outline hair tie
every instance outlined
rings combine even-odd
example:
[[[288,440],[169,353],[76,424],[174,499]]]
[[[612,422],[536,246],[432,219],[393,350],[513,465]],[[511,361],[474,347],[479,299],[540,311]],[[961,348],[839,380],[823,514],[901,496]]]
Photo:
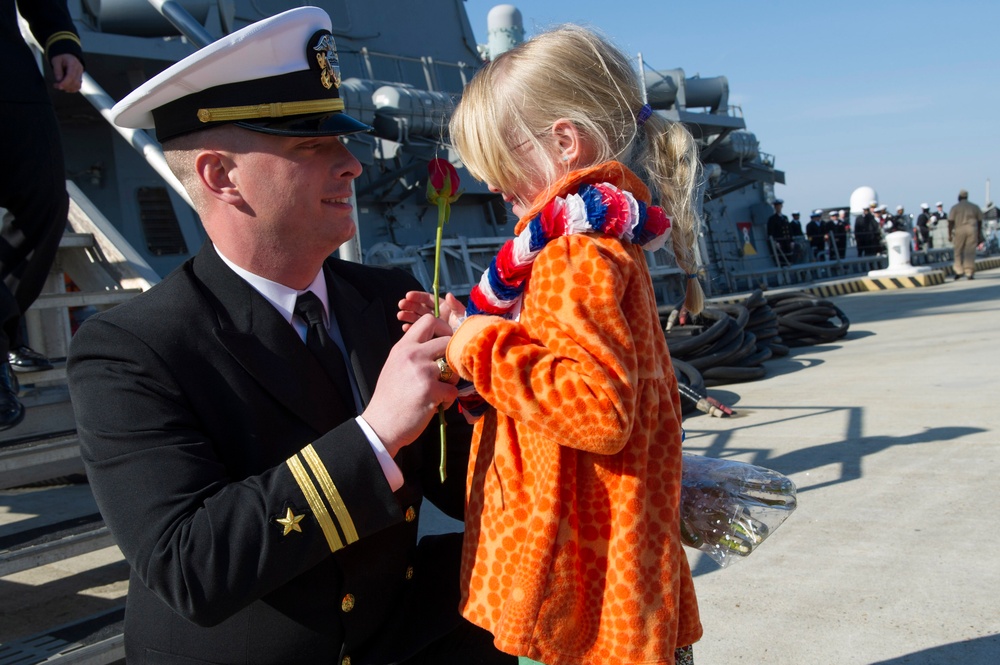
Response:
[[[687,279],[697,279],[698,275],[697,273],[686,274]]]
[[[642,127],[644,124],[652,114],[652,109],[650,105],[646,102],[641,108],[637,115],[636,119],[636,123],[637,127]]]

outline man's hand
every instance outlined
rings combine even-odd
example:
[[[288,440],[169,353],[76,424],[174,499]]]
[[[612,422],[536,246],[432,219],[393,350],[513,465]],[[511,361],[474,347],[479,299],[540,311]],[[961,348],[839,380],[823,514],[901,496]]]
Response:
[[[434,310],[433,295],[427,292],[411,291],[398,303],[399,311],[396,318],[404,322],[403,327],[404,331],[408,330],[413,323],[426,314],[433,314]],[[453,294],[449,293],[443,298],[439,300],[439,318],[450,326],[453,331],[458,328],[460,318],[465,314],[466,308]]]
[[[452,331],[448,325],[429,314],[416,320],[393,347],[381,371],[370,403],[361,415],[374,431],[390,454],[394,456],[403,447],[413,442],[427,426],[440,405],[450,407],[457,397],[457,375],[447,382],[440,380],[441,371],[436,360],[443,357]]]
[[[80,91],[82,83],[82,78],[84,71],[84,67],[78,58],[72,54],[66,53],[52,57],[51,64],[55,82],[54,87],[59,90],[69,93],[75,93]]]

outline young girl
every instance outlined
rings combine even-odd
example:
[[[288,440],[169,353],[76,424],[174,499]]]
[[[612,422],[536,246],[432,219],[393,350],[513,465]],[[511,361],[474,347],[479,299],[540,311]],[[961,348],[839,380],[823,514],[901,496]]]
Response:
[[[695,276],[693,188],[698,174],[697,146],[685,128],[655,115],[644,104],[637,77],[625,55],[585,28],[568,26],[545,33],[496,58],[471,80],[450,122],[451,138],[469,172],[500,193],[520,217],[514,240],[507,243],[470,297],[469,306],[448,347],[446,361],[489,405],[476,427],[469,473],[463,570],[462,612],[469,620],[492,632],[501,650],[550,665],[691,662],[690,646],[702,633],[691,575],[679,536],[681,438],[679,397],[643,251],[661,246],[669,234],[679,266],[687,276],[687,309],[700,312],[703,296]],[[402,320],[411,322],[432,308],[429,294],[413,294],[400,304]],[[650,193],[636,173],[653,183],[662,209],[651,206]],[[462,305],[449,295],[441,314],[446,317]]]

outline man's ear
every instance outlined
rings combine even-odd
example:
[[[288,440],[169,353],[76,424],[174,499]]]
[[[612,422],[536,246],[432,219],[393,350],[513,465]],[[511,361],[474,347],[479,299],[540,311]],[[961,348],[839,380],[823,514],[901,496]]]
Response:
[[[212,150],[202,150],[195,158],[195,170],[203,188],[207,195],[229,205],[241,205],[244,199],[234,178],[235,164],[231,158],[219,152]]]

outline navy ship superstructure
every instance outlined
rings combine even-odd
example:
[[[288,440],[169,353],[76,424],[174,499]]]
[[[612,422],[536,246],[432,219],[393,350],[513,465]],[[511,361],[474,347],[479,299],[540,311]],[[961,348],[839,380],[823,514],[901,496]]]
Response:
[[[462,0],[378,0],[379,12],[359,0],[317,0],[332,16],[344,80],[340,89],[349,113],[375,127],[375,134],[348,138],[348,145],[366,168],[356,183],[359,241],[341,253],[354,260],[406,265],[428,286],[435,218],[424,198],[427,160],[439,156],[453,160],[442,129],[465,84],[483,61]],[[748,131],[739,109],[729,105],[726,77],[686,77],[682,69],[657,70],[640,61],[652,107],[658,112],[687,124],[702,145],[705,230],[700,243],[704,278],[709,293],[727,293],[740,287],[727,273],[746,269],[737,222],[750,222],[760,256],[750,266],[769,256],[763,231],[775,183],[784,182],[784,174],[774,168],[774,158],[760,151],[756,137]],[[194,212],[145,157],[124,139],[85,97],[61,95],[54,98],[63,129],[68,176],[160,277],[197,251],[205,237]],[[112,103],[146,79],[196,49],[198,39],[185,37],[152,6],[181,6],[210,39],[301,3],[278,0],[151,2],[144,0],[69,0],[84,45],[89,78],[107,94],[104,104]],[[500,242],[511,234],[512,222],[501,198],[466,176],[461,180],[465,193],[455,205],[445,234],[448,254],[443,285],[465,296]],[[659,293],[666,300],[676,297],[679,287],[671,256],[664,252],[650,260]],[[88,99],[100,106],[100,94],[90,94]]]

